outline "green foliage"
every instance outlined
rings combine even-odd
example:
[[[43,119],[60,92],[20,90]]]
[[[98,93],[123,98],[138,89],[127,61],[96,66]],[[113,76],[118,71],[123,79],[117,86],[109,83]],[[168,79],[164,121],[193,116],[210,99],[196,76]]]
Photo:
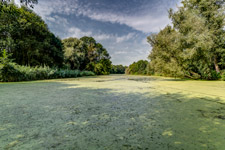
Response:
[[[110,72],[112,74],[125,74],[126,67],[127,69],[128,67],[127,66],[119,65],[112,65],[112,68]]]
[[[108,59],[104,59],[100,60],[97,64],[94,65],[94,72],[98,75],[109,75],[110,74],[111,66],[111,61]]]
[[[0,65],[4,66],[5,65],[13,61],[9,58],[11,56],[9,55],[8,55],[5,49],[1,52],[3,53],[0,53]]]
[[[48,67],[35,67],[21,66],[14,63],[9,63],[6,65],[3,66],[5,67],[0,68],[0,81],[7,82],[29,81],[36,80],[52,79],[63,78],[74,78],[84,76],[91,76],[96,75],[92,72],[88,71],[70,70],[66,69],[67,70],[59,69],[52,69]]]
[[[62,78],[74,78],[84,76],[91,76],[95,75],[93,72],[89,71],[69,70],[70,69],[53,69],[49,67],[46,66],[42,67],[41,66],[39,67],[21,66],[15,63],[14,64],[10,58],[9,60],[9,56],[5,50],[3,50],[2,55],[0,58],[0,81],[7,82],[29,81],[34,80],[53,79]]]
[[[149,62],[145,60],[141,60],[137,62],[135,62],[129,66],[126,70],[126,74],[137,75],[146,75],[147,73],[147,69]]]
[[[53,34],[49,31],[48,27],[42,19],[31,10],[26,7],[19,8],[14,5],[4,3],[0,3],[0,50],[5,49],[8,53],[12,53],[12,57],[18,65],[38,66],[42,66],[46,65],[52,67],[62,67],[63,63],[63,46],[60,39]]]
[[[177,77],[178,76],[182,76],[181,68],[177,65],[181,63],[179,44],[177,40],[178,38],[177,32],[170,26],[168,26],[163,30],[162,30],[156,35],[154,34],[148,37],[148,41],[151,45],[153,47],[150,56],[149,54],[150,63],[148,67],[148,71],[146,71],[150,74],[153,74],[167,76],[173,76]]]
[[[87,55],[87,45],[82,41],[76,38],[68,38],[63,40],[64,48],[64,50],[65,64],[70,67],[69,68],[73,69],[77,69],[82,70],[86,69],[86,66],[89,61]]]
[[[64,46],[65,64],[65,65],[71,69],[87,70],[92,71],[99,75],[106,75],[110,73],[111,68],[111,64],[110,57],[107,51],[101,44],[96,42],[94,38],[90,37],[82,37],[81,39],[73,38],[64,39],[63,42]]]
[[[183,6],[179,8],[177,12],[169,11],[170,18],[172,19],[173,27],[168,26],[155,35],[148,36],[148,42],[152,45],[152,50],[149,56],[150,64],[148,72],[160,75],[178,77],[186,77],[196,79],[201,79],[214,80],[220,78],[220,70],[225,69],[225,63],[224,59],[225,53],[225,43],[224,36],[225,38],[224,23],[225,16],[224,11],[224,0],[212,0],[208,1],[202,0],[183,0],[182,2]]]
[[[106,75],[110,73],[111,65],[110,57],[106,49],[101,44],[96,42],[94,38],[90,37],[84,37],[80,39],[72,38],[65,39],[62,44],[61,40],[49,31],[48,27],[42,19],[27,7],[23,6],[20,8],[10,3],[10,0],[5,1],[1,1],[0,6],[0,51],[4,51],[0,56],[0,77],[1,81],[25,81],[42,79],[63,78],[94,75],[94,72],[99,75]],[[21,0],[20,2],[26,5],[33,6],[33,4],[37,3],[37,0]],[[65,69],[52,69],[50,68],[67,68]],[[82,70],[82,72],[76,71],[74,70]],[[16,61],[13,64],[11,60]],[[12,55],[7,55],[8,52]]]
[[[225,81],[225,72],[224,70],[221,77],[222,81]]]

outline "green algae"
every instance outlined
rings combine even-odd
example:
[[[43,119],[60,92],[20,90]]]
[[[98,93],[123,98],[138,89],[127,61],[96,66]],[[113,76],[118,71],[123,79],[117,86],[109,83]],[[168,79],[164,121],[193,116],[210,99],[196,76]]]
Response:
[[[112,75],[110,76],[104,76],[70,79],[53,80],[36,82],[0,84],[0,149],[21,149],[25,150],[34,149],[79,149],[83,150],[104,149],[114,150],[122,149],[126,150],[137,149],[178,150],[182,149],[187,150],[220,150],[225,149],[225,106],[224,102],[225,98],[225,82],[215,81],[199,81],[183,80],[168,78],[136,76]]]

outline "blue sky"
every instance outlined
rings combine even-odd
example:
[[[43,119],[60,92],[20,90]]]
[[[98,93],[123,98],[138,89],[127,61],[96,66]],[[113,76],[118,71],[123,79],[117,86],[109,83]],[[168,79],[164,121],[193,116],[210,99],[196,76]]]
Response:
[[[179,0],[62,0],[39,0],[39,4],[35,6],[34,11],[44,19],[48,25],[51,31],[62,39],[69,37],[75,37],[79,38],[83,36],[92,36],[108,50],[111,56],[113,64],[119,64],[128,65],[135,61],[142,59],[147,59],[151,49],[145,38],[152,33],[157,33],[161,29],[163,29],[167,24],[171,24],[168,18],[168,9],[171,8],[175,9],[179,3]]]

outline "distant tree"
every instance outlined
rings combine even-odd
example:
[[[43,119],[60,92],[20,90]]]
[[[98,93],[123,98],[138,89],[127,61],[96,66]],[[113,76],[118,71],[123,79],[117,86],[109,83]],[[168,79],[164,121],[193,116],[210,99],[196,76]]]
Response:
[[[99,75],[102,75],[109,74],[111,69],[111,65],[110,56],[106,49],[99,43],[97,43],[93,37],[82,37],[81,39],[73,38],[64,39],[63,42],[64,46],[65,64],[71,68],[72,69],[76,69],[92,71]]]
[[[64,48],[65,63],[70,66],[71,69],[75,69],[84,70],[86,69],[86,66],[89,62],[88,56],[87,45],[82,41],[76,38],[68,38],[63,40]]]
[[[112,68],[110,72],[112,74],[125,74],[125,69],[126,71],[127,66],[119,65],[112,65]]]
[[[111,62],[110,60],[111,58],[109,54],[105,48],[99,43],[97,43],[93,37],[89,37],[85,36],[80,39],[82,41],[87,45],[87,49],[89,62],[86,67],[86,70],[93,71],[97,74],[109,74],[111,69]]]
[[[140,60],[137,62],[135,62],[129,66],[126,70],[126,74],[137,75],[146,75],[147,73],[147,67],[149,62],[145,60]]]

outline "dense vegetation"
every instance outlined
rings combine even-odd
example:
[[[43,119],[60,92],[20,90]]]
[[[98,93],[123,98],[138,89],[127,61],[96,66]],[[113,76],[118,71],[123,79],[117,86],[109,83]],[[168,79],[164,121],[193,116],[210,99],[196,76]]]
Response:
[[[172,21],[173,26],[168,26],[162,30],[158,34],[154,34],[148,37],[148,41],[153,48],[151,54],[149,55],[150,63],[148,70],[153,74],[168,76],[179,77],[186,77],[196,79],[206,79],[208,80],[219,79],[224,71],[225,67],[225,33],[224,29],[225,25],[224,18],[225,20],[224,7],[225,0],[212,0],[208,1],[202,0],[182,0],[183,7],[182,5],[176,13],[172,9],[169,11],[169,15]]]
[[[82,37],[81,39],[73,38],[64,39],[63,42],[65,49],[64,48],[65,58],[65,63],[68,67],[72,69],[87,70],[92,71],[99,75],[105,75],[109,74],[111,69],[111,65],[110,56],[107,51],[101,44],[96,42],[94,38],[90,37]]]
[[[194,79],[204,79],[211,80],[220,79],[225,80],[225,20],[225,12],[224,0],[212,0],[208,1],[202,0],[182,0],[183,6],[179,7],[175,13],[172,9],[168,12],[173,24],[166,27],[157,34],[152,34],[147,38],[152,48],[152,50],[149,56],[150,62],[142,60],[133,63],[127,68],[121,65],[113,66],[110,60],[110,56],[106,49],[92,37],[73,38],[69,38],[62,40],[54,35],[48,28],[45,22],[29,8],[38,2],[37,0],[20,0],[23,5],[19,8],[11,3],[11,0],[1,0],[0,5],[0,57],[2,57],[4,48],[9,55],[10,62],[8,63],[10,67],[16,70],[23,70],[23,65],[30,69],[39,68],[60,68],[70,70],[74,70],[91,71],[99,75],[106,75],[111,73],[116,74],[123,74],[126,69],[126,74],[141,75],[159,75],[177,77],[186,77]],[[1,68],[7,68],[6,65],[1,64]],[[61,69],[52,69],[56,71]]]
[[[126,70],[126,74],[137,75],[146,75],[147,73],[147,69],[149,62],[145,60],[141,60],[137,62],[135,62],[129,66]]]
[[[96,75],[92,72],[90,71],[68,70],[70,69],[53,69],[49,67],[45,66],[44,67],[40,66],[35,67],[23,66],[17,64],[12,62],[12,61],[7,54],[5,50],[3,51],[3,55],[4,56],[0,57],[0,81],[7,82],[26,81],[45,79],[67,78],[74,78],[84,76],[91,76]]]
[[[0,50],[6,49],[8,53],[12,54],[12,58],[17,64],[21,65],[38,66],[42,66],[46,65],[50,67],[62,67],[63,63],[63,47],[60,39],[56,37],[53,33],[50,32],[47,26],[44,21],[31,10],[24,6],[20,8],[14,5],[10,4],[2,4],[1,2],[0,7]]]
[[[23,4],[20,8],[16,6],[9,0],[0,1],[0,56],[1,60],[0,65],[0,81],[17,81],[30,80],[54,78],[71,77],[80,76],[77,70],[82,70],[82,75],[93,75],[94,73],[99,75],[103,74],[105,75],[110,73],[111,65],[110,56],[105,48],[101,44],[96,42],[94,38],[90,37],[84,37],[80,39],[74,38],[69,38],[62,41],[51,32],[45,22],[28,7],[33,7],[33,4],[37,4],[37,0],[25,0],[19,1]],[[7,57],[9,61],[4,64],[3,61]],[[60,75],[60,73],[64,72],[64,75]],[[42,74],[41,78],[38,74]]]
[[[113,74],[125,74],[125,69],[126,71],[127,66],[119,65],[112,65],[112,67],[110,73]]]

